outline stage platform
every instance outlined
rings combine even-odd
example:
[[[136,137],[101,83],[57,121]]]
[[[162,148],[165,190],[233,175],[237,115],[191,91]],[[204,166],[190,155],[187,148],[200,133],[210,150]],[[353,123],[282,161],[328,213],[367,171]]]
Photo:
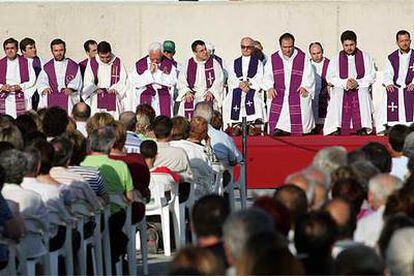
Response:
[[[342,146],[351,151],[364,145],[370,142],[378,142],[386,144],[388,138],[380,136],[322,136],[316,135],[314,136],[288,137],[280,137],[262,136],[248,137],[247,144],[247,186],[251,189],[264,189],[273,188],[284,184],[284,179],[290,174],[306,167],[310,164],[315,154],[321,149],[331,146]],[[242,141],[241,137],[235,137],[234,139],[237,146],[240,151],[242,150]],[[236,170],[236,179],[238,175],[238,170]]]

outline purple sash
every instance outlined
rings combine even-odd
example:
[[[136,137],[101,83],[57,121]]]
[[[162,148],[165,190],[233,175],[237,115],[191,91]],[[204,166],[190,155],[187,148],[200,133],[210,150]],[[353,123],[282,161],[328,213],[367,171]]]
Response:
[[[205,73],[206,85],[207,89],[211,88],[211,87],[215,80],[214,61],[214,59],[210,57],[205,63]],[[188,87],[192,90],[193,90],[195,83],[196,80],[197,64],[194,60],[194,58],[190,58],[188,61],[187,72],[187,77]],[[194,106],[194,101],[189,102],[185,101],[184,105],[184,109],[185,117],[189,119],[193,118]],[[194,90],[192,93],[194,94]]]
[[[87,58],[85,59],[78,64],[79,66],[82,78],[83,80],[84,76],[84,75],[88,62],[89,59]]]
[[[233,89],[233,93],[231,109],[231,120],[240,120],[240,114],[242,93],[243,91],[239,88]],[[245,102],[245,109],[247,115],[251,115],[255,114],[254,98],[255,90],[251,89],[246,93]],[[259,59],[255,56],[251,56],[249,63],[248,71],[247,76],[247,81],[255,76],[257,72],[258,63]],[[242,65],[242,57],[240,57],[234,61],[234,70],[236,75],[240,80],[243,76]]]
[[[36,56],[36,57],[33,58],[32,66],[35,72],[36,78],[38,77],[42,69],[42,67],[41,63],[40,58]]]
[[[324,60],[323,68],[322,66],[321,79],[322,83],[321,84],[321,89],[319,94],[318,105],[318,117],[321,118],[326,118],[328,102],[329,102],[329,98],[328,87],[327,83],[326,78],[327,71],[330,60],[326,58]]]
[[[63,92],[58,90],[58,84],[54,64],[54,59],[52,59],[44,65],[44,69],[48,76],[50,88],[51,88],[52,92],[51,94],[47,95],[48,107],[54,106],[58,106],[62,108],[68,112],[68,103],[69,95],[67,95]],[[72,60],[68,58],[67,61],[67,65],[65,75],[65,86],[67,87],[70,82],[75,78],[78,70],[78,64]]]
[[[103,93],[97,94],[97,107],[100,109],[105,109],[108,111],[116,111],[116,93],[109,93],[105,88]],[[119,82],[120,78],[120,68],[121,70],[120,59],[116,56],[111,66],[111,77],[110,86],[111,86]],[[95,57],[90,59],[90,64],[94,77],[94,82],[97,86],[99,81],[98,76],[99,65]]]
[[[391,93],[387,91],[387,121],[390,122],[395,121],[399,121],[399,113],[398,107],[399,99],[398,90]],[[403,92],[404,97],[405,113],[407,122],[413,122],[414,100],[414,93],[407,90],[407,87],[404,87]],[[399,58],[398,49],[388,56],[388,58],[393,68],[394,75],[393,78],[394,85],[399,86],[396,84],[399,74]],[[409,67],[407,73],[405,81],[405,86],[409,85],[412,81],[414,77],[414,71],[409,68],[413,68],[414,64],[414,51],[411,51],[409,63]]]
[[[288,100],[291,123],[291,132],[293,136],[298,136],[302,135],[303,131],[301,114],[300,95],[297,91],[301,85],[304,67],[305,55],[300,49],[296,48],[297,54],[293,61],[293,65],[292,69]],[[269,131],[273,131],[276,126],[279,119],[283,104],[286,89],[285,84],[285,75],[283,61],[276,51],[271,57],[274,81],[274,88],[277,92],[277,96],[272,99],[269,117]]]
[[[358,89],[354,89],[352,90],[344,91],[342,108],[342,112],[341,135],[349,135],[351,131],[351,120],[352,122],[353,130],[356,131],[362,128],[360,109],[358,94]],[[355,63],[357,75],[356,79],[360,79],[364,77],[365,73],[364,61],[363,54],[357,47],[355,53]],[[345,52],[341,51],[339,54],[339,74],[341,79],[348,79],[348,58]]]
[[[29,81],[29,75],[28,60],[22,56],[18,56],[20,78],[22,83]],[[17,116],[24,113],[26,110],[24,92],[22,91],[16,91],[14,94],[15,97],[16,113]],[[0,84],[6,84],[7,66],[7,57],[0,60]],[[6,114],[6,105],[5,100],[9,94],[2,92],[0,94],[0,114]]]
[[[171,118],[171,97],[170,92],[167,86],[163,86],[156,91],[150,83],[141,94],[140,97],[140,104],[147,104],[152,105],[152,99],[156,94],[158,92],[159,103],[160,107],[160,114]],[[160,64],[160,70],[169,75],[171,71],[174,64],[173,61],[167,58],[163,58]],[[136,62],[136,70],[139,75],[142,75],[148,68],[148,62],[147,60],[148,56],[145,57]]]

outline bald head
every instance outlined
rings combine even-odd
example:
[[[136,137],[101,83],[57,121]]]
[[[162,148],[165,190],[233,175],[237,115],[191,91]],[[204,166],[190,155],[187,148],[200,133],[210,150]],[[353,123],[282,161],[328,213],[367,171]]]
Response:
[[[127,131],[135,131],[137,119],[136,121],[136,115],[134,112],[130,111],[125,111],[127,112],[122,112],[120,115],[119,120],[125,127]]]
[[[302,189],[292,184],[288,184],[283,186],[278,190],[274,193],[274,199],[285,206],[290,211],[291,215],[291,225],[294,225],[296,220],[301,216],[307,212],[308,208],[308,203],[307,199],[306,194]]]
[[[317,63],[321,62],[323,58],[323,50],[322,45],[318,42],[314,42],[310,44],[309,49],[310,54],[312,61],[316,62]]]
[[[352,237],[354,231],[356,227],[356,218],[355,214],[353,214],[352,210],[352,206],[346,201],[340,198],[336,198],[331,201],[325,206],[325,210],[329,213],[336,223],[338,227],[339,233],[341,238],[345,238]]]
[[[254,50],[254,41],[252,38],[248,37],[245,37],[241,39],[241,50],[242,56],[250,56],[253,54]]]
[[[91,114],[91,110],[89,106],[83,102],[77,102],[79,103],[75,104],[72,110],[72,118],[79,122],[86,122],[89,118]]]

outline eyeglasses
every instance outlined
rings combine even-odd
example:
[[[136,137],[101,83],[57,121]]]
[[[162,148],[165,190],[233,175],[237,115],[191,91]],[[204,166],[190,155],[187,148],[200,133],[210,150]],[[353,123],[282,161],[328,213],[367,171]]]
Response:
[[[241,49],[252,49],[253,47],[254,46],[246,45],[241,45]]]

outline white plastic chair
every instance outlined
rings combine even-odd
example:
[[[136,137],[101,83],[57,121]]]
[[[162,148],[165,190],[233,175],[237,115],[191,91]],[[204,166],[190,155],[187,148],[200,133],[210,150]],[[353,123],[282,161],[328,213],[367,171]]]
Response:
[[[173,215],[174,234],[177,247],[181,240],[180,237],[182,234],[180,227],[181,221],[181,215],[178,196],[178,189],[177,185],[169,174],[161,173],[152,173],[150,186],[151,194],[151,201],[146,206],[146,216],[160,216],[161,220],[162,234],[163,238],[164,252],[164,256],[171,256],[170,224],[170,216],[169,212],[172,211]],[[171,191],[171,197],[168,201],[164,193],[169,190]],[[171,178],[171,180],[165,180]]]
[[[37,232],[28,232],[25,237],[21,240],[17,247],[17,252],[19,263],[19,270],[21,275],[27,275],[31,276],[36,274],[36,264],[42,263],[44,267],[44,274],[51,274],[51,269],[48,247],[49,237],[48,228],[42,230],[40,226]],[[46,248],[43,252],[39,252],[37,256],[27,256],[26,252],[25,252],[23,244],[29,241],[29,239],[33,234],[37,238],[41,238],[43,243],[44,243]],[[33,224],[43,225],[44,223],[37,220],[33,218],[24,218],[25,223],[31,220]]]
[[[65,232],[65,239],[64,243],[61,248],[56,250],[52,252],[49,251],[49,255],[51,267],[51,275],[57,275],[59,271],[59,256],[64,258],[65,265],[66,275],[73,275],[73,260],[72,237],[72,231],[75,221],[69,221],[64,224],[66,229]]]
[[[15,241],[5,238],[0,235],[0,245],[6,245],[9,253],[7,266],[1,270],[0,269],[0,274],[1,276],[6,275],[4,276],[8,275],[12,276],[13,275],[17,275],[16,266],[16,254],[17,252],[16,245]]]

